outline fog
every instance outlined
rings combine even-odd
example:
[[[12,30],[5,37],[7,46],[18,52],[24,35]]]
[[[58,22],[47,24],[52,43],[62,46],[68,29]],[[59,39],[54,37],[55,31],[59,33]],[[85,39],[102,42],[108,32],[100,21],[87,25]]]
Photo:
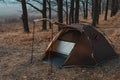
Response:
[[[15,18],[19,19],[21,17],[22,13],[21,5],[19,1],[18,3],[16,0],[3,0],[5,1],[0,1],[0,19],[6,19],[11,18]],[[29,18],[30,17],[36,17],[41,16],[40,12],[37,11],[31,7],[27,5],[28,11]],[[34,3],[36,2],[32,2],[30,3],[34,4],[40,8],[40,4]]]

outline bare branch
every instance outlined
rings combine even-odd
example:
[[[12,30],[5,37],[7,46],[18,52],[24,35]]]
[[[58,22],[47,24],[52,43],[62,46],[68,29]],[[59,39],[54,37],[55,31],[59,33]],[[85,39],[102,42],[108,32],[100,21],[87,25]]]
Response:
[[[38,11],[42,13],[44,12],[38,8],[30,3],[27,2],[28,6],[29,5]]]

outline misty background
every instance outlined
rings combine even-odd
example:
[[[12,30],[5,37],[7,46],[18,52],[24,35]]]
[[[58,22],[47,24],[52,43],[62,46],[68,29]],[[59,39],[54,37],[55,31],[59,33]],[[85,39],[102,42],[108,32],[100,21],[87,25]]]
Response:
[[[19,20],[21,18],[22,12],[21,3],[15,0],[3,0],[5,1],[0,0],[0,21],[4,21],[10,19],[14,19]],[[31,19],[41,17],[41,13],[31,7],[32,6],[27,5],[28,11],[28,15],[30,20]],[[36,6],[37,6],[37,7],[42,9],[42,5],[39,4],[35,2],[31,1],[29,2],[33,4]]]

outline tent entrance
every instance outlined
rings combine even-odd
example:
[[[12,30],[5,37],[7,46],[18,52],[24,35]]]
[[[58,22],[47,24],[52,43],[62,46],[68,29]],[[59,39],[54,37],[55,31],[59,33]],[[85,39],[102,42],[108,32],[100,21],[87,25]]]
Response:
[[[58,67],[61,67],[64,63],[64,62],[67,58],[67,56],[59,53],[53,52],[52,53],[50,57],[50,61],[48,58],[44,58],[45,63],[46,62],[50,62],[49,63],[54,65]]]
[[[47,61],[53,64],[54,65],[59,67],[63,65],[65,61],[70,54],[75,45],[75,43],[71,42],[64,41],[58,40],[53,44],[53,47],[51,53],[50,59],[49,61],[46,57],[44,60],[45,61]]]
[[[44,57],[43,61],[45,61],[51,63],[56,66],[61,67],[63,64],[64,66],[64,64],[67,59],[70,54],[71,56],[71,53],[79,39],[79,36],[82,34],[78,31],[73,29],[69,29],[64,32],[65,33],[60,34],[60,35],[56,41],[52,43],[52,44],[49,49],[50,53],[51,51],[50,55],[50,59],[48,59],[49,52],[46,53],[48,54]]]

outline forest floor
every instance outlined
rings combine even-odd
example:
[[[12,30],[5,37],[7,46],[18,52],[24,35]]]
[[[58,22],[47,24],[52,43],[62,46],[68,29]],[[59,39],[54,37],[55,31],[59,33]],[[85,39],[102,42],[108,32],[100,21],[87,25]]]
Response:
[[[40,27],[41,25],[42,24],[38,23],[35,31],[34,53],[34,56],[32,64],[31,61],[31,51],[32,33],[32,29],[33,25],[34,24],[30,23],[30,29],[31,33],[27,34],[23,32],[22,23],[20,22],[9,22],[5,23],[0,23],[0,80],[119,80],[120,78],[120,58],[115,59],[94,68],[83,68],[79,67],[69,68],[64,68],[60,69],[54,66],[53,67],[53,73],[50,74],[50,65],[41,61],[41,59],[46,49],[50,39],[51,35],[51,30],[49,29],[46,31],[42,32]],[[115,47],[115,51],[119,54],[120,54],[120,28],[109,28],[112,27],[120,27],[120,11],[115,17],[111,18],[109,16],[108,21],[105,21],[101,18],[104,16],[101,16],[100,23],[96,26],[103,27],[110,27],[108,28],[101,28],[107,35],[112,41]],[[55,35],[57,32],[55,27],[54,32]],[[88,19],[87,22],[90,22],[91,20],[92,19]],[[82,21],[87,21],[85,20],[84,20]]]

